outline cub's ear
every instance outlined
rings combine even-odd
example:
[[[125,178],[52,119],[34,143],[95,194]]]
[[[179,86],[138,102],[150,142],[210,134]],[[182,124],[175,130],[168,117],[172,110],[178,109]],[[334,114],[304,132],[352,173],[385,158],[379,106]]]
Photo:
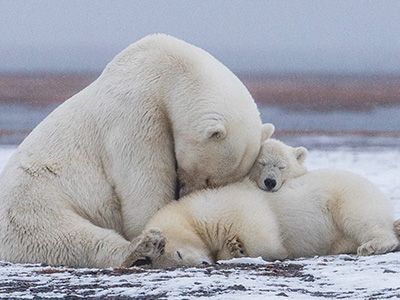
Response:
[[[210,127],[206,130],[206,137],[207,139],[220,140],[224,139],[226,135],[226,129],[224,125],[222,124],[217,124]]]
[[[308,151],[305,147],[298,147],[294,149],[296,159],[297,159],[299,163],[303,163],[307,157]]]
[[[266,124],[262,124],[262,131],[261,142],[263,142],[269,138],[271,137],[275,130],[275,128],[273,124],[271,123],[264,123]]]

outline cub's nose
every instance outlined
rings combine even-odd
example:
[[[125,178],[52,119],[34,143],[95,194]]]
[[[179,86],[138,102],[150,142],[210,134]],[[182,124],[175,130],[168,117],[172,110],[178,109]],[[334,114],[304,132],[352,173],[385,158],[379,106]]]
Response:
[[[267,190],[272,190],[276,185],[276,180],[271,178],[268,178],[264,180],[265,188],[266,186]]]

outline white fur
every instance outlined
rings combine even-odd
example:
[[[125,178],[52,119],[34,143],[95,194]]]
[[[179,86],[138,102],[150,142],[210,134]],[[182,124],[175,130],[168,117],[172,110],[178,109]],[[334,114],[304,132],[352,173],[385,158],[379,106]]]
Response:
[[[258,111],[254,102],[244,85],[223,65],[203,50],[167,35],[151,35],[131,45],[112,60],[98,79],[56,109],[24,140],[9,162],[0,178],[0,259],[15,262],[42,262],[58,265],[101,267],[119,266],[125,263],[135,244],[131,240],[140,234],[149,218],[176,196],[178,177],[186,193],[209,186],[219,186],[242,179],[249,171],[259,151],[262,129]]]
[[[193,193],[179,200],[164,207],[152,218],[146,226],[147,230],[154,229],[160,230],[166,241],[165,254],[153,260],[152,266],[157,268],[177,266],[185,266],[200,265],[204,263],[213,263],[218,260],[231,258],[227,244],[228,240],[236,237],[243,242],[249,256],[257,257],[261,256],[267,259],[284,259],[287,255],[279,235],[279,225],[272,211],[265,200],[265,192],[256,187],[253,182],[247,180],[217,189],[212,189]]]
[[[203,191],[189,195],[178,202],[169,204],[156,214],[148,223],[148,228],[159,228],[166,239],[165,254],[154,259],[153,267],[167,267],[181,265],[197,265],[205,262],[213,263],[219,259],[226,259],[237,257],[226,249],[227,243],[231,238],[237,238],[241,243],[246,255],[253,257],[260,256],[267,260],[345,253],[356,253],[360,255],[382,254],[393,250],[398,246],[398,240],[393,229],[393,220],[391,207],[387,198],[371,183],[365,179],[352,173],[329,170],[317,170],[288,181],[278,192],[270,193],[263,191],[248,179],[219,189]]]
[[[219,259],[226,259],[246,255],[255,257],[260,256],[267,260],[345,253],[356,253],[360,255],[382,254],[393,250],[398,246],[399,222],[393,223],[392,208],[386,196],[369,181],[353,173],[330,170],[319,170],[308,172],[303,164],[308,150],[301,147],[293,148],[275,140],[265,140],[251,174],[252,178],[218,189],[203,191],[189,195],[178,202],[167,205],[149,221],[147,228],[159,228],[166,239],[165,254],[154,258],[153,267],[162,267],[180,265],[196,265],[204,263],[212,263]],[[275,178],[279,186],[273,194],[262,190],[265,176]]]
[[[307,171],[307,167],[303,164],[308,152],[306,148],[302,147],[298,147],[294,148],[283,143],[275,139],[267,139],[262,143],[259,154],[250,172],[250,178],[257,183],[260,188],[267,191],[275,192],[279,190],[285,182],[286,180],[304,175]]]

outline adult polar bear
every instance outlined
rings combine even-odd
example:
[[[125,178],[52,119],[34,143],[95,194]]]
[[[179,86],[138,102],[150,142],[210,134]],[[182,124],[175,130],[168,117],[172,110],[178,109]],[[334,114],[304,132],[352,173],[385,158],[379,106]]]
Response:
[[[239,180],[247,174],[257,156],[261,144],[262,127],[257,108],[247,89],[227,68],[203,50],[167,35],[152,35],[134,43],[114,58],[96,81],[64,103],[39,124],[20,146],[7,164],[0,179],[0,259],[20,263],[45,262],[49,264],[85,267],[114,267],[131,264],[136,258],[131,256],[138,243],[134,238],[139,236],[147,221],[158,209],[175,198],[178,177],[187,192],[210,186],[218,186]]]

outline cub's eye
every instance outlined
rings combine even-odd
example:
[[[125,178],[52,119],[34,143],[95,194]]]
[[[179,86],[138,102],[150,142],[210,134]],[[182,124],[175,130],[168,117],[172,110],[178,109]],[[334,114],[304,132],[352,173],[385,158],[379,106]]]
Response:
[[[181,260],[182,258],[182,256],[180,252],[178,250],[176,253]]]
[[[262,162],[263,161],[258,161],[258,164],[262,166],[266,166],[266,163]]]
[[[277,168],[279,168],[279,170],[281,170],[285,169],[285,166],[281,166]]]

